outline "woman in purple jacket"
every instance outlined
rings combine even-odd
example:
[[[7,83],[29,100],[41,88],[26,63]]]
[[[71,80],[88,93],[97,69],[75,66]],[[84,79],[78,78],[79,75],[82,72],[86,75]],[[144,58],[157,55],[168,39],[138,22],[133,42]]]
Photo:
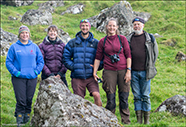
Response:
[[[51,76],[54,76],[61,79],[65,84],[68,88],[68,85],[66,79],[65,72],[66,74],[67,69],[62,62],[62,58],[65,45],[62,41],[58,36],[58,30],[57,26],[53,25],[52,25],[48,27],[47,32],[47,36],[44,38],[43,42],[39,45],[39,47],[43,55],[44,60],[45,64],[42,71],[42,76],[41,74],[42,80],[43,80]]]
[[[107,102],[106,109],[110,110],[113,113],[115,113],[116,104],[115,99],[116,86],[118,85],[119,102],[119,106],[121,118],[122,123],[126,124],[130,124],[130,120],[129,117],[130,115],[128,105],[128,99],[130,88],[131,72],[131,54],[129,45],[127,40],[125,36],[119,34],[117,22],[117,20],[113,18],[109,19],[106,25],[106,30],[107,36],[101,39],[98,44],[95,60],[94,65],[94,70],[93,75],[96,81],[99,77],[96,74],[101,60],[104,56],[103,65],[104,65],[103,76],[103,88],[106,93],[107,97]]]

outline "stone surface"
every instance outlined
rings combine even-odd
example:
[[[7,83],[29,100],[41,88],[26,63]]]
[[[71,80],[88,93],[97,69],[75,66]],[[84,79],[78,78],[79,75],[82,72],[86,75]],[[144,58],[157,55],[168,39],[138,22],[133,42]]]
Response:
[[[164,40],[159,43],[161,44],[165,44],[163,45],[174,47],[177,43],[175,39],[166,39],[168,40]]]
[[[15,43],[18,39],[18,36],[17,35],[4,31],[1,27],[0,30],[0,47],[1,55],[6,55],[11,44]]]
[[[71,39],[68,33],[63,31],[62,29],[59,29],[59,33],[58,34],[62,41],[66,44],[69,43],[67,42],[71,40]]]
[[[50,12],[43,10],[36,10],[30,9],[32,10],[28,10],[22,17],[21,22],[29,25],[35,25],[39,24],[44,25],[51,25],[52,23],[52,14]]]
[[[68,9],[60,14],[63,15],[66,13],[77,14],[82,12],[84,7],[86,6],[81,3],[80,3],[75,5],[68,7],[70,8],[66,8]]]
[[[34,114],[31,120],[31,125],[34,126],[54,126],[58,127],[67,126],[84,126],[91,127],[100,126],[107,127],[111,126],[116,127],[121,125],[119,124],[116,116],[108,110],[102,107],[100,107],[94,104],[87,100],[86,100],[79,96],[71,93],[71,92],[61,80],[52,76],[46,79],[41,82],[38,94],[37,99],[34,105]]]
[[[179,51],[176,56],[175,59],[179,60],[178,61],[178,62],[185,61],[186,61],[186,56],[183,52]]]
[[[39,8],[39,10],[46,10],[50,12],[51,13],[53,13],[56,7],[60,7],[64,6],[64,4],[63,0],[57,0],[59,1],[56,0],[54,1],[48,1],[44,3],[38,4]]]
[[[33,0],[0,0],[3,2],[1,3],[6,5],[13,6],[17,6],[15,7],[21,6],[25,6],[30,5],[35,1]]]
[[[120,2],[116,4],[109,8],[107,8],[101,11],[98,15],[88,18],[89,22],[90,20],[91,26],[95,27],[98,31],[106,33],[105,30],[105,26],[107,21],[112,17],[116,18],[118,22],[120,34],[127,36],[127,35],[133,31],[132,25],[132,21],[134,17],[139,16],[140,16],[146,20],[147,22],[151,15],[149,13],[137,12],[133,12],[130,3],[126,1],[120,1]]]
[[[186,96],[176,95],[174,96],[170,98],[169,98],[162,103],[155,111],[155,112],[162,111],[166,111],[170,112],[174,115],[182,114],[182,115],[186,116]]]

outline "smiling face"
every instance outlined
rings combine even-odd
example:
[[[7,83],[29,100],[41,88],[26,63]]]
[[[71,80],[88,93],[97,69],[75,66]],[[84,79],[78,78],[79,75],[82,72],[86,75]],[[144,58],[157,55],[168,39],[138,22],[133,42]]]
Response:
[[[111,20],[111,22],[110,20],[106,26],[108,36],[110,36],[115,35],[118,28],[116,21]]]
[[[56,29],[54,29],[50,28],[48,32],[49,39],[52,40],[56,40],[58,33]]]
[[[22,31],[19,36],[20,41],[23,43],[28,42],[28,41],[30,37],[30,33],[27,31]]]
[[[139,35],[143,33],[144,24],[138,21],[135,21],[133,24],[133,29],[135,33],[135,34]]]
[[[81,22],[81,27],[80,28],[83,34],[85,34],[89,33],[90,27],[89,29],[89,24],[84,22],[82,24]]]

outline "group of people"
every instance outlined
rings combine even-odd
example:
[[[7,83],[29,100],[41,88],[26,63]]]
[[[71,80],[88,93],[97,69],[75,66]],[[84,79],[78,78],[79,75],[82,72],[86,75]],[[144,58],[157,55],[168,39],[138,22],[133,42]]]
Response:
[[[142,124],[144,118],[144,124],[149,124],[149,120],[151,107],[150,98],[150,85],[151,79],[155,76],[157,72],[155,67],[155,63],[158,56],[158,49],[156,40],[152,35],[143,30],[145,22],[141,17],[135,17],[132,22],[134,31],[126,37],[119,34],[117,19],[113,18],[109,19],[106,24],[106,36],[98,41],[90,31],[91,25],[87,19],[82,19],[80,22],[80,31],[76,34],[75,38],[71,39],[66,45],[62,41],[58,35],[58,28],[54,25],[49,26],[47,30],[47,35],[39,46],[30,41],[30,31],[28,27],[23,25],[19,29],[19,40],[10,46],[6,60],[6,66],[12,77],[12,82],[16,99],[16,104],[15,115],[18,126],[23,123],[27,123],[29,121],[30,117],[32,101],[37,83],[37,77],[42,71],[41,78],[43,80],[51,76],[61,79],[65,84],[68,87],[65,74],[68,68],[71,72],[71,83],[74,94],[76,94],[84,98],[86,94],[86,87],[91,95],[94,99],[94,103],[99,106],[102,106],[102,103],[99,91],[98,79],[101,79],[97,75],[97,71],[103,68],[102,77],[102,87],[106,94],[107,100],[106,108],[115,114],[116,103],[115,100],[116,87],[118,84],[119,108],[122,124],[130,124],[130,115],[128,103],[128,98],[131,84],[133,96],[134,94],[134,105],[138,123]]]

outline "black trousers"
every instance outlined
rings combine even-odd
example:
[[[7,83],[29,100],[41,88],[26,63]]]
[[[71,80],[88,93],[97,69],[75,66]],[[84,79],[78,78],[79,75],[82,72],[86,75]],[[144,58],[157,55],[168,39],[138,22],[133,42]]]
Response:
[[[16,102],[15,116],[17,116],[17,113],[22,113],[22,114],[26,113],[30,113],[31,111],[32,100],[34,95],[37,82],[37,78],[33,79],[28,79],[13,77],[12,75],[12,82],[17,104]]]

